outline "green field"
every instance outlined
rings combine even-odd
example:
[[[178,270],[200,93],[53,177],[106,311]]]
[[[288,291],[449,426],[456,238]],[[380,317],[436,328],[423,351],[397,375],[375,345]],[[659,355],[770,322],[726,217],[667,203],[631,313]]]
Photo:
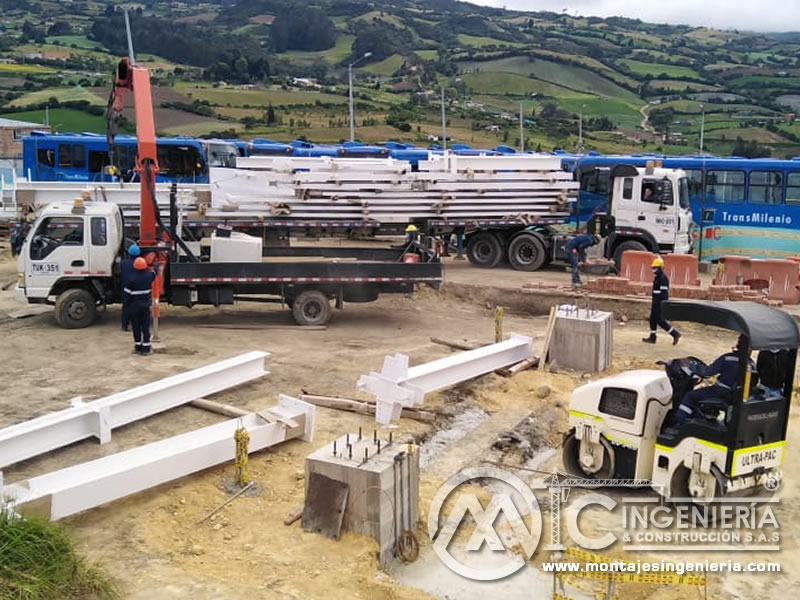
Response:
[[[623,64],[638,75],[643,75],[658,76],[664,74],[670,77],[684,77],[688,78],[701,79],[697,72],[691,68],[687,67],[657,63],[650,63],[627,59],[620,59],[619,63]]]
[[[313,52],[293,51],[288,51],[279,55],[281,57],[306,63],[322,60],[330,64],[338,64],[342,62],[351,54],[352,46],[355,37],[351,35],[338,35],[334,47],[326,50]]]
[[[709,85],[695,82],[676,80],[651,80],[648,85],[653,89],[667,91],[682,91],[687,89],[691,91],[704,92],[718,91],[721,89],[717,86]]]
[[[85,36],[75,35],[69,36],[50,36],[45,39],[48,44],[55,44],[57,43],[62,46],[75,46],[78,48],[104,51],[104,47],[98,42],[90,40]]]
[[[476,73],[466,73],[460,77],[475,94],[502,95],[506,94],[519,96],[523,95],[527,96],[533,93],[541,95],[557,97],[583,96],[583,94],[550,83],[511,73],[493,72],[482,72]]]
[[[357,67],[358,69],[375,75],[386,76],[391,76],[404,65],[405,60],[400,54],[394,54],[379,62],[367,64],[362,67]]]
[[[214,105],[225,106],[241,106],[245,105],[266,106],[271,103],[276,106],[285,105],[308,104],[314,104],[318,101],[326,103],[346,103],[348,97],[324,93],[299,90],[295,91],[278,89],[258,90],[246,90],[231,88],[192,87],[189,83],[175,86],[178,90],[194,99],[207,101]]]
[[[105,133],[107,126],[105,118],[101,116],[94,116],[78,110],[65,108],[54,108],[49,110],[50,124],[54,131],[61,132],[84,132]],[[45,114],[44,110],[0,114],[0,117],[44,124]]]
[[[16,99],[9,106],[21,107],[43,103],[48,101],[51,97],[55,97],[61,102],[86,100],[91,104],[100,105],[105,105],[107,102],[100,98],[88,90],[79,86],[69,88],[47,88],[26,94]]]
[[[582,111],[585,118],[608,117],[619,126],[634,127],[640,124],[642,117],[636,106],[619,99],[601,98],[594,96],[586,96],[577,98],[559,98],[558,103],[567,109],[576,114]]]
[[[573,65],[561,64],[537,58],[531,61],[526,57],[510,57],[491,61],[463,63],[463,70],[471,70],[480,69],[480,71],[509,73],[521,75],[530,75],[541,80],[581,92],[632,100],[638,100],[636,95],[605,78],[587,69]]]
[[[415,54],[424,60],[438,60],[438,50],[414,50]]]
[[[46,66],[35,64],[12,64],[0,63],[0,74],[24,74],[28,73],[35,74],[44,74],[56,72],[56,70]]]
[[[766,76],[749,75],[749,76],[738,77],[727,81],[728,86],[735,87],[764,87],[769,86],[781,89],[796,89],[800,88],[800,77],[788,77]]]
[[[488,46],[501,46],[522,47],[526,44],[505,41],[489,37],[480,37],[463,34],[459,34],[458,37],[459,42],[465,45],[480,48]]]

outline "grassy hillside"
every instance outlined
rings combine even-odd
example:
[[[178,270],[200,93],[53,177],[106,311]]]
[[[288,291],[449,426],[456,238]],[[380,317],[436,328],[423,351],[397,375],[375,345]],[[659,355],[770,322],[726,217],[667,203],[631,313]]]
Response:
[[[424,144],[440,132],[440,92],[445,88],[451,139],[477,145],[518,144],[518,123],[511,118],[523,103],[529,147],[575,149],[579,113],[584,118],[584,147],[601,151],[696,152],[704,114],[706,150],[722,154],[733,151],[737,138],[758,142],[758,152],[781,156],[800,154],[800,128],[790,113],[800,109],[800,34],[767,35],[645,23],[638,20],[511,11],[468,4],[411,0],[368,2],[260,0],[178,3],[155,0],[132,14],[138,62],[151,70],[157,129],[166,133],[263,136],[286,140],[301,136],[324,142],[347,138],[347,65],[355,61],[355,113],[359,139],[375,142],[393,138]],[[125,49],[119,1],[58,3],[47,0],[19,0],[4,11],[3,43],[0,47],[0,111],[18,119],[42,120],[41,107],[57,97],[60,106],[51,105],[51,123],[59,130],[105,131],[105,119],[90,112],[105,103],[111,70]]]

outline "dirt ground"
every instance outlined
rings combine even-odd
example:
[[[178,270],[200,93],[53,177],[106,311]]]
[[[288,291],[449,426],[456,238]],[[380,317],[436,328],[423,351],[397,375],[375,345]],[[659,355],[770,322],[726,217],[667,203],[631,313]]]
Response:
[[[233,466],[225,465],[110,504],[66,520],[84,553],[103,562],[120,581],[127,599],[341,598],[394,599],[486,597],[489,586],[461,579],[450,588],[435,567],[423,525],[417,531],[423,547],[418,563],[432,568],[381,572],[376,557],[377,543],[346,531],[338,543],[282,523],[288,513],[303,504],[303,459],[314,450],[347,432],[376,427],[371,417],[318,408],[314,442],[291,441],[250,456],[250,475],[263,491],[256,497],[240,497],[200,526],[196,521],[228,497],[222,485],[233,476]],[[167,352],[146,358],[131,355],[131,336],[120,331],[118,309],[111,307],[92,328],[76,331],[58,329],[49,313],[16,320],[8,316],[20,308],[10,291],[0,291],[0,427],[66,407],[72,397],[95,398],[252,350],[268,350],[268,377],[215,396],[216,400],[255,410],[275,404],[278,393],[296,395],[307,392],[355,397],[357,376],[380,367],[385,354],[403,351],[415,364],[446,356],[450,351],[429,341],[430,337],[487,342],[494,338],[493,308],[456,301],[444,294],[425,291],[413,297],[386,297],[373,304],[349,305],[335,316],[327,330],[204,328],[211,323],[244,326],[292,325],[288,312],[271,305],[243,305],[219,309],[165,309],[161,332]],[[498,436],[531,414],[537,428],[537,468],[546,471],[559,466],[558,446],[566,424],[570,392],[586,379],[579,373],[526,371],[508,380],[493,374],[432,397],[425,403],[460,415],[470,410],[487,418],[444,420],[433,426],[403,419],[393,428],[394,435],[432,440],[421,478],[421,515],[425,516],[438,486],[460,469],[497,455],[489,449]],[[800,450],[798,416],[791,417],[784,481],[776,514],[782,526],[782,552],[757,559],[780,561],[784,571],[778,575],[710,576],[708,598],[756,598],[800,588],[800,555],[796,546],[800,529]],[[182,407],[114,431],[111,443],[102,446],[90,440],[14,466],[3,474],[8,483],[219,422],[223,418],[192,407]],[[614,371],[653,366],[654,360],[691,354],[710,359],[729,348],[732,335],[690,327],[677,350],[663,338],[657,346],[645,346],[638,340],[646,330],[645,323],[629,323],[615,328]],[[617,598],[702,598],[695,589],[628,585]],[[535,346],[541,346],[547,318],[506,315],[505,330],[535,337]],[[511,578],[501,591],[507,598],[550,598],[549,587]],[[468,271],[460,264],[452,270],[487,284],[507,281],[509,271]],[[14,265],[0,255],[0,285],[14,278]],[[552,388],[549,396],[540,400],[535,393],[542,384]],[[603,529],[602,515],[592,516],[590,527]],[[536,274],[514,274],[535,282]],[[533,558],[534,565],[544,559],[542,551]]]

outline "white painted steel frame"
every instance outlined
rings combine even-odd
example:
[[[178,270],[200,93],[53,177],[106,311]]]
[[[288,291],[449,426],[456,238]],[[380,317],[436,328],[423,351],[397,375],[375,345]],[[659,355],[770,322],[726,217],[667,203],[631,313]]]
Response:
[[[268,373],[264,369],[264,360],[270,354],[260,351],[254,351],[150,383],[84,404],[80,399],[73,400],[73,407],[14,425],[0,430],[0,468],[7,466],[90,437],[97,437],[102,445],[110,440],[112,430],[135,421],[261,377]]]
[[[532,356],[532,338],[512,333],[509,339],[469,351],[463,352],[410,368],[408,356],[401,354],[385,356],[381,373],[374,372],[360,377],[357,383],[358,389],[374,395],[378,404],[375,419],[384,424],[398,418],[402,407],[422,403],[426,394],[525,360]]]
[[[91,461],[56,471],[3,487],[0,476],[0,504],[4,503],[13,510],[38,514],[57,520],[234,459],[235,455],[234,431],[241,426],[248,430],[249,438],[248,449],[251,453],[293,438],[311,441],[313,434],[315,406],[284,395],[280,395],[277,407],[270,409],[271,414],[296,422],[297,428],[281,422],[269,422],[255,413]]]

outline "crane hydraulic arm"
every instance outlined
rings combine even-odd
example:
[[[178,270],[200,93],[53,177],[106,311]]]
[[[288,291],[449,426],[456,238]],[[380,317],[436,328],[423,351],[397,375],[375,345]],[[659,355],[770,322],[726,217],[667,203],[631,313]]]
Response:
[[[140,246],[145,247],[155,247],[157,243],[157,207],[155,195],[155,181],[159,170],[155,129],[149,73],[147,69],[132,65],[128,58],[122,58],[115,72],[113,88],[112,109],[115,114],[120,114],[124,108],[125,92],[129,91],[133,93],[138,150],[135,167],[140,179]]]

